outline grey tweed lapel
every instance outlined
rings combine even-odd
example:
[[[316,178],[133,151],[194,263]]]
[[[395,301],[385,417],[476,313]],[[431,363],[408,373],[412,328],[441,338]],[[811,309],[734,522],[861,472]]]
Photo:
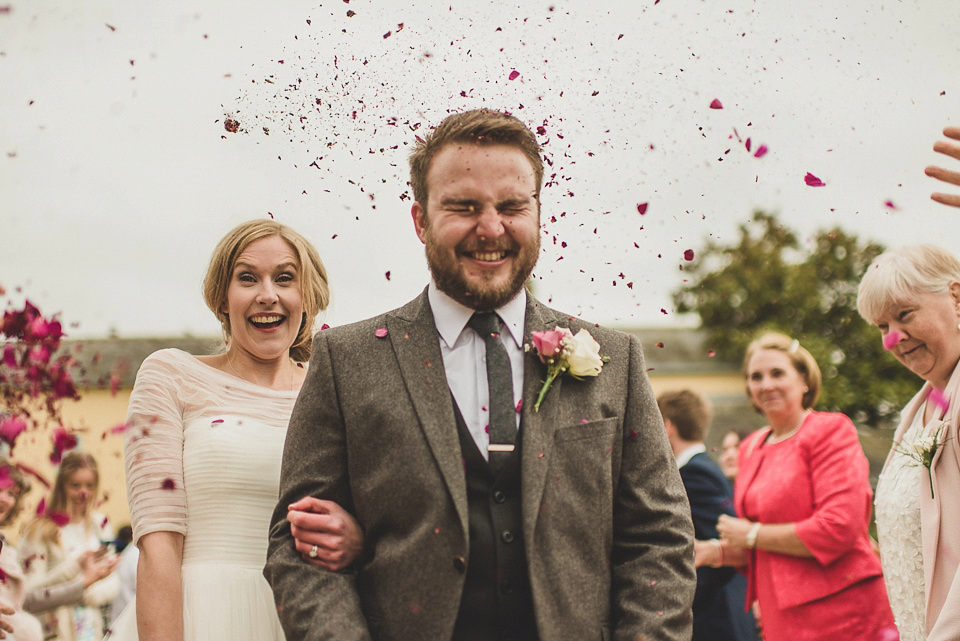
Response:
[[[524,340],[531,347],[524,355],[524,381],[523,406],[521,415],[522,435],[522,506],[524,539],[528,549],[532,549],[534,532],[546,481],[546,474],[552,454],[554,434],[560,422],[560,414],[563,377],[556,378],[542,403],[538,412],[534,412],[534,405],[546,376],[546,366],[541,363],[532,347],[532,331],[552,330],[563,318],[541,305],[528,295],[525,321]]]
[[[457,433],[452,398],[446,379],[438,335],[425,291],[421,296],[387,317],[388,336],[393,346],[408,393],[434,457],[436,466],[441,472],[457,510],[464,533],[469,531],[465,476]],[[411,470],[415,473],[419,461],[411,461]]]

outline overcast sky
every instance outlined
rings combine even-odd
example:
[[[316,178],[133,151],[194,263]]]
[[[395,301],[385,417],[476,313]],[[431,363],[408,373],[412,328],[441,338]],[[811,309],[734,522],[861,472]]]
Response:
[[[421,245],[412,231],[406,161],[410,142],[450,111],[483,106],[509,110],[541,133],[550,164],[542,197],[543,249],[535,275],[537,296],[556,307],[608,325],[647,326],[695,322],[674,315],[669,294],[681,284],[685,250],[701,248],[707,237],[730,242],[755,208],[773,210],[804,238],[834,225],[889,246],[932,240],[953,248],[960,237],[960,215],[928,199],[937,187],[922,167],[940,161],[930,148],[946,124],[960,125],[960,3],[953,0],[804,0],[643,0],[554,2],[333,0],[305,2],[71,0],[0,0],[0,281],[12,305],[27,297],[48,313],[59,312],[73,336],[215,335],[219,326],[202,301],[199,285],[211,251],[221,236],[238,222],[271,214],[313,240],[329,270],[335,300],[324,321],[341,325],[401,305],[420,291],[428,279]],[[822,188],[805,185],[807,171],[827,183]],[[227,117],[240,123],[236,134],[224,130]]]

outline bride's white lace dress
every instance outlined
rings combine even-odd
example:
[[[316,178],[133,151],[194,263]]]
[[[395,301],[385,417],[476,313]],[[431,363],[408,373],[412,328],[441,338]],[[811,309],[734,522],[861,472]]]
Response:
[[[284,641],[270,588],[261,574],[266,555],[270,518],[277,501],[283,442],[297,392],[270,390],[228,375],[179,350],[167,349],[152,354],[142,365],[130,400],[125,446],[127,485],[135,540],[152,531],[172,531],[184,534],[182,570],[184,641]],[[110,640],[121,641],[137,640],[134,604],[130,604],[114,626]]]

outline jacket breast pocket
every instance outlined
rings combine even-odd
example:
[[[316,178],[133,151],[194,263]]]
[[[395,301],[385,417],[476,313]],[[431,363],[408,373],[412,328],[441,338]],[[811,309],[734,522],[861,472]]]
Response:
[[[556,526],[568,533],[572,540],[594,540],[599,532],[610,532],[612,515],[613,488],[612,459],[618,449],[619,417],[612,417],[597,421],[561,428],[554,433],[555,441],[546,482],[543,509],[561,520]],[[601,553],[604,545],[597,546]]]
[[[605,438],[612,442],[612,436],[617,432],[618,417],[611,417],[603,419],[561,428],[557,429],[555,433],[555,442],[559,444],[564,442],[588,439],[598,439]]]

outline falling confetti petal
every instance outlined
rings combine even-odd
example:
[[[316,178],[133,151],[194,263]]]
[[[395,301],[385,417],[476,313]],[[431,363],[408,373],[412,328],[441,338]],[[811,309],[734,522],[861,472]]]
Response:
[[[648,203],[645,202],[637,205],[637,210],[640,215],[645,215],[646,212],[648,207]]]
[[[694,258],[694,250],[692,249],[688,249],[684,251],[684,259],[687,261],[692,261]]]
[[[892,200],[888,200],[884,203],[887,208],[895,210],[899,208],[894,204]]]
[[[712,109],[717,109],[715,110],[723,109],[723,107],[721,103],[718,99],[715,99],[710,103],[709,108]]]
[[[883,337],[883,345],[885,349],[890,350],[900,341],[901,336],[898,331],[895,330],[890,332]]]
[[[176,490],[176,485],[173,479],[168,478],[163,481],[161,485],[162,489],[167,490]]]
[[[768,146],[761,144],[757,149],[755,153],[754,152],[754,157],[758,158],[762,158],[768,151]]]
[[[509,80],[513,81],[514,80],[520,76],[519,72],[515,70],[513,70],[509,75]]]
[[[812,174],[813,173],[808,172],[805,177],[805,181],[806,185],[813,187],[820,187],[825,186],[825,183],[819,178]]]
[[[21,433],[27,429],[27,424],[25,420],[18,416],[8,416],[0,422],[0,440],[7,443],[12,450],[17,438]]]
[[[939,408],[944,411],[949,408],[949,400],[942,390],[938,388],[931,388],[931,389],[928,395],[929,400],[935,404]]]
[[[375,333],[376,337],[380,338],[384,338],[388,335],[388,331],[387,328],[380,328],[375,331]]]

